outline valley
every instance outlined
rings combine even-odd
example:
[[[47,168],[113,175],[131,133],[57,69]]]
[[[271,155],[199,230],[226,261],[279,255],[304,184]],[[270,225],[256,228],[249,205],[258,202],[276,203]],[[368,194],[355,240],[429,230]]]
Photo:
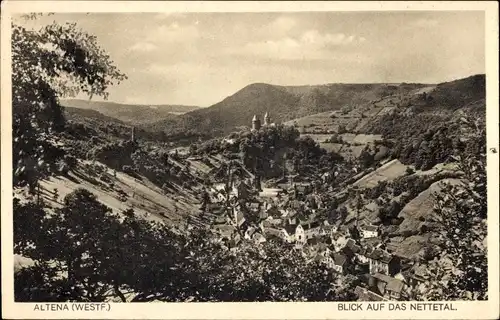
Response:
[[[56,138],[66,155],[55,172],[40,179],[34,190],[26,187],[17,189],[15,196],[22,208],[33,202],[42,203],[49,216],[65,211],[76,194],[87,192],[117,217],[109,222],[112,227],[120,218],[143,227],[144,236],[155,238],[155,245],[187,246],[199,255],[196,265],[197,276],[210,276],[203,271],[205,261],[211,253],[224,260],[239,255],[247,266],[258,263],[268,254],[298,258],[306,274],[312,268],[320,268],[344,284],[338,294],[353,299],[367,299],[360,292],[367,289],[373,300],[406,300],[416,294],[426,294],[434,259],[450,259],[450,254],[438,255],[443,242],[440,217],[436,215],[436,199],[449,196],[449,190],[466,190],[471,174],[463,169],[465,158],[455,159],[450,152],[471,157],[481,146],[481,137],[474,132],[474,115],[481,115],[484,99],[474,91],[463,96],[474,97],[459,105],[455,102],[456,87],[475,89],[476,76],[445,84],[430,85],[328,85],[317,87],[275,87],[262,84],[251,85],[215,106],[170,116],[166,121],[181,121],[182,129],[174,134],[164,131],[155,131],[156,125],[146,118],[133,122],[97,108],[66,107],[67,129]],[[123,290],[131,286],[137,288],[127,293],[126,301],[179,301],[177,296],[163,295],[147,298],[138,286],[123,278]],[[400,288],[398,292],[385,293],[370,286],[370,281],[395,282]],[[30,268],[33,256],[17,255],[17,269]],[[175,261],[182,265],[189,254],[177,251]],[[321,95],[336,103],[315,104]],[[142,253],[138,242],[136,251],[137,259],[150,259]],[[251,279],[256,277],[255,270],[241,269]],[[211,133],[202,137],[195,133],[201,129]],[[335,280],[329,278],[316,283],[328,284]],[[194,119],[203,114],[203,125]],[[195,246],[190,239],[204,239]],[[111,292],[108,299],[116,300],[117,296]],[[229,301],[223,296],[216,296],[216,300]],[[239,119],[249,114],[244,123]],[[275,100],[283,104],[276,107]]]

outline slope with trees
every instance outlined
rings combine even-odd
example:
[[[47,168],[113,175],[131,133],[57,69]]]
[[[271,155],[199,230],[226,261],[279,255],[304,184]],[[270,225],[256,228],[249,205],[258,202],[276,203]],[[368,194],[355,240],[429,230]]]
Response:
[[[153,131],[164,130],[168,133],[173,133],[190,130],[209,133],[214,136],[229,133],[239,126],[249,126],[254,114],[263,116],[268,111],[271,115],[274,121],[280,123],[300,117],[326,111],[339,110],[346,106],[368,104],[380,99],[380,97],[396,94],[403,94],[425,86],[418,84],[402,86],[383,84],[333,84],[313,86],[280,86],[261,83],[256,83],[247,86],[213,106],[193,111],[175,118],[160,121],[144,127]]]

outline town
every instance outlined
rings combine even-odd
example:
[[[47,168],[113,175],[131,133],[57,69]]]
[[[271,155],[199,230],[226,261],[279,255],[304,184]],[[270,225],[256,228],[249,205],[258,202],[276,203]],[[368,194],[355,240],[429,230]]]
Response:
[[[483,43],[484,15],[479,11],[449,13],[395,12],[381,18],[375,13],[331,12],[318,13],[255,13],[237,12],[169,14],[153,13],[46,13],[18,14],[12,22],[12,173],[12,189],[6,193],[12,206],[14,302],[40,302],[39,309],[52,310],[45,302],[98,302],[105,310],[110,302],[345,302],[342,306],[353,311],[368,300],[372,306],[397,305],[407,301],[489,300],[488,211],[486,168],[486,75],[484,71]],[[436,310],[438,305],[405,303],[407,311]],[[430,19],[443,27],[424,29],[421,23]],[[83,304],[78,311],[92,311],[97,305]]]
[[[211,216],[211,228],[217,236],[216,241],[221,241],[228,250],[238,251],[238,245],[244,241],[253,243],[257,246],[267,241],[275,241],[290,249],[291,254],[302,255],[310,262],[319,262],[335,273],[353,275],[362,280],[355,291],[361,301],[408,300],[408,288],[414,288],[427,280],[425,267],[415,262],[392,253],[391,246],[384,244],[380,236],[379,227],[368,221],[356,221],[355,227],[348,227],[340,223],[340,217],[332,217],[324,212],[329,209],[323,200],[322,195],[316,192],[312,182],[299,181],[299,177],[288,176],[273,187],[265,187],[258,177],[246,170],[238,160],[232,160],[228,170],[225,183],[214,184],[208,191],[209,196],[202,205],[203,215]],[[252,132],[260,129],[259,117],[254,116],[252,120]],[[264,126],[274,126],[266,112]],[[346,192],[338,192],[335,196],[339,201],[346,196]],[[235,171],[244,172],[244,175],[236,175]],[[365,207],[361,210],[371,210]]]

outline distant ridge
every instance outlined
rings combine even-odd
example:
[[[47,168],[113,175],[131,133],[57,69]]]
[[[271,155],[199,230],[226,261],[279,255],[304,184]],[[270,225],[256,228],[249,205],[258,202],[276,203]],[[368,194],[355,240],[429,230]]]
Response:
[[[98,101],[75,99],[61,100],[61,104],[65,107],[94,110],[99,112],[104,115],[109,117],[114,118],[126,123],[136,125],[152,123],[157,121],[160,119],[166,119],[198,109],[199,107],[195,106],[173,105],[144,105],[126,104],[104,101]]]
[[[256,83],[250,84],[223,100],[207,108],[201,108],[176,117],[172,117],[142,126],[145,130],[163,131],[169,134],[176,134],[187,131],[208,134],[214,136],[228,133],[241,126],[250,126],[253,115],[263,116],[266,112],[270,113],[272,121],[283,122],[323,112],[339,110],[347,106],[366,106],[389,96],[409,96],[430,88],[434,88],[432,108],[455,108],[464,102],[470,102],[484,97],[485,75],[481,74],[438,84],[404,83],[332,83],[321,85],[282,86],[263,83]]]
[[[327,111],[338,110],[347,105],[357,105],[369,103],[381,97],[397,93],[405,94],[413,90],[429,86],[428,84],[336,84],[293,86],[282,86],[263,83],[253,83],[243,88],[220,102],[209,107],[192,111],[174,118],[165,119],[142,127],[148,130],[166,130],[166,134],[173,134],[184,131],[196,131],[208,133],[215,135],[231,132],[235,127],[248,126],[254,114],[262,117],[266,112],[270,113],[272,121],[282,122],[301,117]]]

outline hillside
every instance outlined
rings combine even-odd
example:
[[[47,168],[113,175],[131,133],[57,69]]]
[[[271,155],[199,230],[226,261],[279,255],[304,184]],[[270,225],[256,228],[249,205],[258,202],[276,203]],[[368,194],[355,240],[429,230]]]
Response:
[[[473,41],[457,48],[444,18],[433,31],[438,37],[433,40],[413,27],[414,36],[378,34],[360,30],[353,35],[323,33],[331,28],[322,17],[308,19],[317,25],[297,38],[290,32],[285,47],[270,38],[265,47],[252,39],[238,39],[234,51],[227,35],[217,38],[218,26],[209,30],[203,22],[206,37],[184,37],[191,22],[167,25],[160,34],[153,34],[150,27],[135,28],[142,20],[127,21],[138,37],[162,38],[172,44],[179,32],[185,39],[170,49],[199,48],[204,50],[144,55],[127,45],[132,35],[120,30],[83,30],[98,17],[87,17],[81,27],[62,16],[36,21],[38,14],[30,14],[12,23],[12,160],[12,191],[12,235],[9,240],[15,259],[11,265],[12,289],[10,300],[37,304],[36,310],[52,309],[47,303],[90,303],[100,303],[99,311],[109,302],[288,302],[435,301],[492,300],[488,274],[488,197],[496,197],[486,177],[487,157],[486,136],[485,74],[437,84],[395,83],[390,78],[403,76],[397,69],[416,61],[428,79],[435,79],[450,71],[479,70],[481,54]],[[325,77],[339,78],[346,72],[368,78],[374,71],[388,83],[334,83],[319,85],[284,86],[261,83],[250,84],[208,108],[174,105],[125,104],[61,98],[74,91],[99,98],[125,90],[136,99],[147,93],[143,86],[155,83],[170,96],[167,83],[176,83],[176,96],[203,96],[223,78],[233,83],[258,72],[240,52],[252,54],[270,74],[296,62],[296,45],[309,54],[299,54],[303,63],[314,69],[294,70],[309,85]],[[373,54],[368,68],[338,55],[339,50],[356,58],[372,51],[374,41],[388,54]],[[211,67],[226,64],[237,58],[238,72],[228,77]],[[277,27],[253,16],[248,27],[262,26],[275,39]],[[331,49],[343,66],[323,61]],[[454,59],[450,52],[464,53],[464,47],[473,55]],[[255,115],[265,120],[265,124],[251,126]],[[110,89],[130,78],[129,87]],[[226,44],[222,53],[212,49],[222,41]],[[149,69],[138,78],[126,73]],[[389,50],[403,46],[413,49],[395,53]],[[160,60],[175,61],[175,71]],[[437,40],[448,52],[433,49]],[[362,45],[361,33],[371,40]],[[268,55],[279,49],[277,59]],[[209,69],[199,61],[210,61]],[[467,32],[460,39],[475,35]]]
[[[340,110],[323,112],[294,119],[284,123],[298,127],[302,136],[309,136],[327,150],[337,152],[348,158],[356,158],[366,146],[384,138],[398,142],[403,146],[402,140],[410,140],[451,120],[460,118],[465,112],[479,118],[484,117],[485,95],[485,75],[476,75],[462,79],[406,91],[404,94],[398,93],[387,95],[371,103],[360,104]],[[461,131],[450,130],[456,137]]]
[[[165,130],[169,133],[184,131],[210,132],[215,135],[232,132],[235,127],[251,125],[253,114],[262,116],[269,111],[272,120],[278,123],[305,116],[327,111],[339,110],[347,106],[355,106],[371,103],[389,95],[402,95],[429,85],[419,84],[403,84],[399,85],[387,84],[335,84],[304,86],[280,86],[261,83],[256,83],[247,86],[229,97],[210,107],[196,110],[177,117],[163,120],[143,126],[151,130]]]
[[[143,105],[123,104],[111,102],[93,101],[74,99],[69,99],[67,100],[62,100],[61,104],[66,107],[98,111],[105,116],[117,119],[123,122],[134,125],[152,123],[157,121],[160,119],[166,119],[176,117],[174,116],[198,109],[196,106],[170,105]]]
[[[107,116],[100,112],[92,109],[84,109],[69,107],[64,107],[64,114],[66,121],[66,133],[72,136],[72,142],[90,139],[93,137],[98,137],[102,140],[112,141],[117,140],[130,139],[132,131],[132,125],[115,118]],[[169,142],[164,133],[160,132],[151,132],[135,128],[135,135],[137,139],[149,141],[156,141]],[[170,137],[171,140],[177,137]]]
[[[173,222],[178,223],[180,215],[175,213],[176,201],[171,197],[165,197],[160,189],[142,177],[140,180],[120,172],[116,172],[116,177],[113,177],[112,170],[108,168],[105,169],[105,174],[108,178],[110,182],[105,182],[100,179],[96,179],[85,170],[85,163],[88,165],[91,162],[86,162],[80,165],[72,172],[66,176],[50,177],[40,182],[41,192],[45,201],[51,206],[58,206],[61,199],[63,199],[66,195],[79,188],[84,188],[98,196],[100,202],[111,208],[116,212],[122,212],[132,207],[142,218],[155,221],[161,221],[172,224]],[[188,206],[182,205],[178,207],[181,209],[182,214],[187,214],[195,208],[196,201],[189,197],[186,198],[190,201],[185,200],[181,203],[189,204]],[[54,193],[58,196],[56,200]],[[23,197],[27,195],[18,194]],[[106,167],[101,164],[104,169]]]

